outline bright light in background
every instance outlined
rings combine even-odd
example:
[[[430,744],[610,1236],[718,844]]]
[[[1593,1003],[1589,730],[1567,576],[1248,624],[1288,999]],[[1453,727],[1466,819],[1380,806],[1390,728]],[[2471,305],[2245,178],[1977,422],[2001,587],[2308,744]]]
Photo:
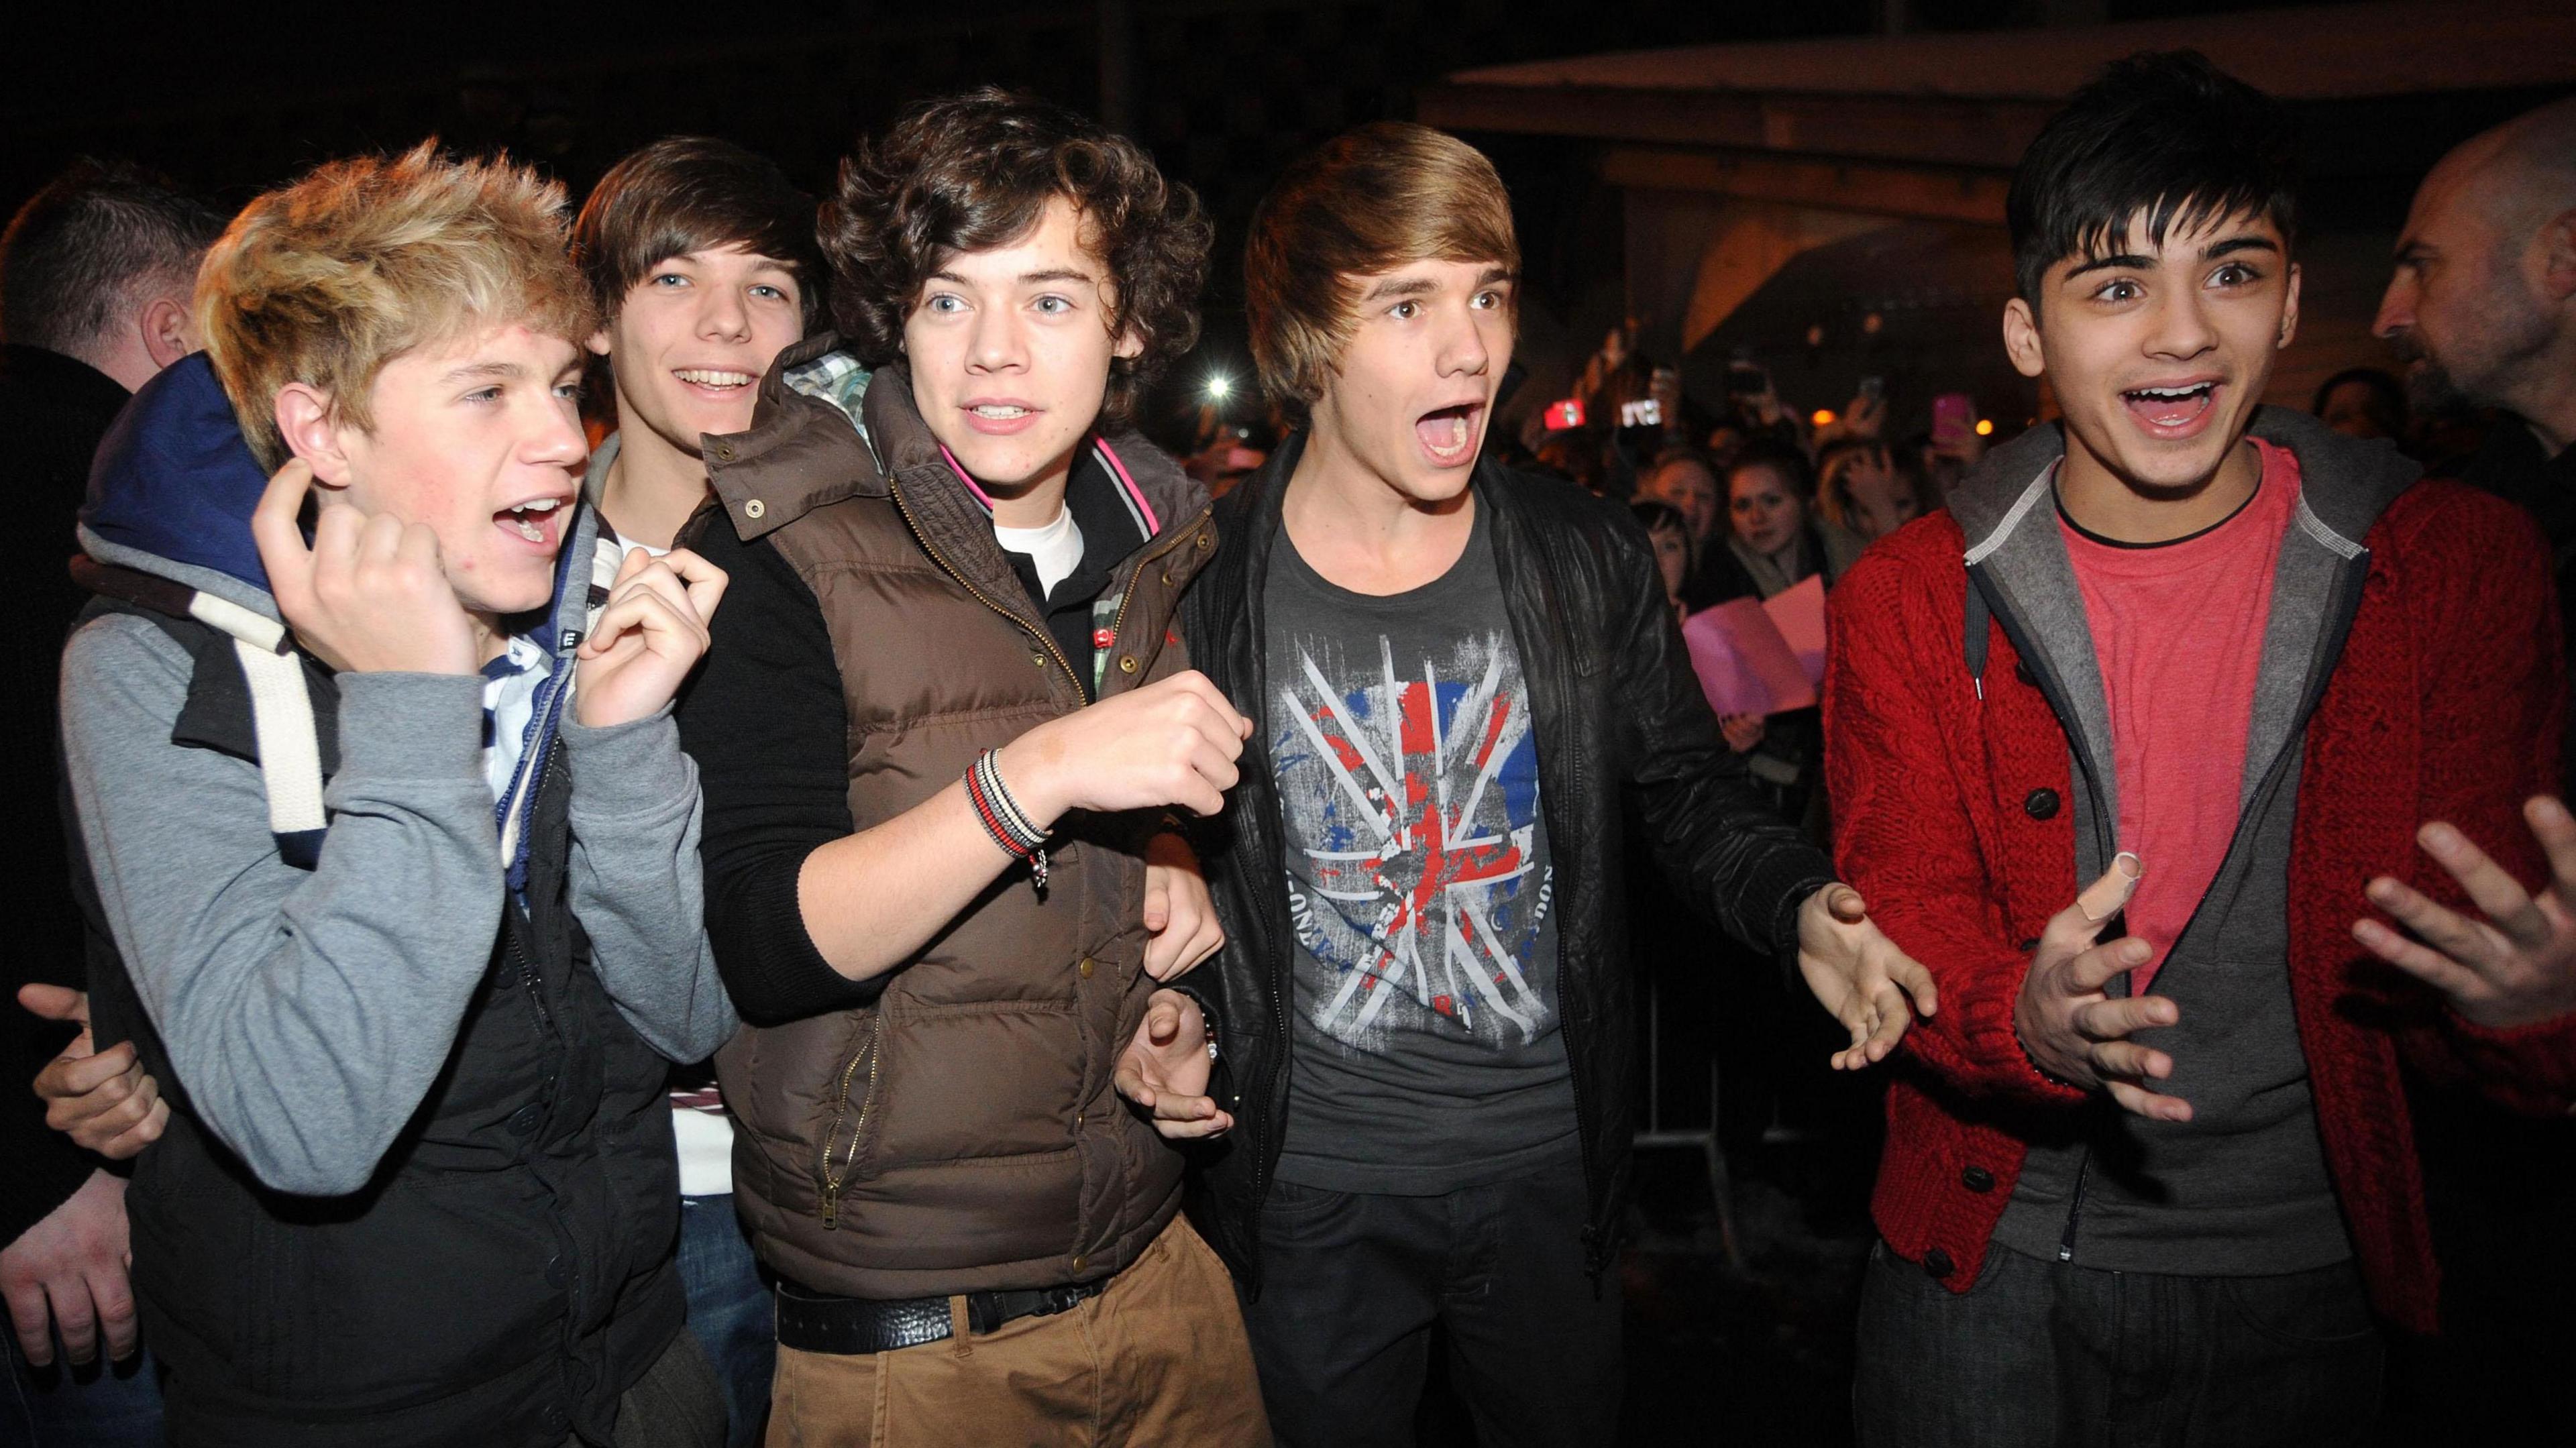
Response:
[[[1834,424],[1838,417],[1831,409],[1818,409],[1811,415],[1811,425],[1821,428]]]
[[[1991,419],[1979,419],[1975,425],[1975,433],[1980,436],[1990,436],[1994,430],[1994,425]]]
[[[1210,375],[1206,385],[1206,394],[1211,401],[1223,403],[1231,394],[1231,380],[1223,374]]]

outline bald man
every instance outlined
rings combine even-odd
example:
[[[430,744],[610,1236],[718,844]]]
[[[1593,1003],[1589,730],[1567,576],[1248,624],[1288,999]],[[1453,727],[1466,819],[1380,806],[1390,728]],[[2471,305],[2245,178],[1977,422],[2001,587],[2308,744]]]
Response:
[[[2419,408],[2461,403],[2508,412],[2469,466],[2468,480],[2529,507],[2552,542],[2568,639],[2576,636],[2576,399],[2576,97],[2550,104],[2463,143],[2433,168],[2414,199],[2375,328],[2409,364],[2408,388]],[[2443,1267],[2442,1338],[2400,1362],[2399,1414],[2453,1441],[2480,1441],[2529,1424],[2576,1354],[2576,1231],[2576,1122],[2517,1120],[2460,1097],[2420,1091],[2414,1107],[2437,1258]],[[2556,863],[2556,877],[2535,901],[2469,850],[2442,857],[2486,909],[2458,916],[2422,901],[2373,900],[2412,927],[2419,941],[2362,940],[2395,963],[2449,973],[2465,989],[2566,991],[2576,966],[2576,826],[2556,801],[2535,802],[2530,821]],[[2576,776],[2576,755],[2562,751],[2562,795]]]

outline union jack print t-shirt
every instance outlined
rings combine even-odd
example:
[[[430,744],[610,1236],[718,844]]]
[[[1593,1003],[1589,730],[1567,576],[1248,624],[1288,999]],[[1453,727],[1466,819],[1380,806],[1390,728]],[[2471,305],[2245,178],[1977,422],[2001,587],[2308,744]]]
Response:
[[[1562,1040],[1550,856],[1527,691],[1482,510],[1461,558],[1438,580],[1398,596],[1359,595],[1328,582],[1298,555],[1284,528],[1274,547],[1263,599],[1267,689],[1262,721],[1280,798],[1293,946],[1290,1106],[1279,1177],[1334,1191],[1429,1195],[1527,1173],[1575,1150],[1572,1087]]]

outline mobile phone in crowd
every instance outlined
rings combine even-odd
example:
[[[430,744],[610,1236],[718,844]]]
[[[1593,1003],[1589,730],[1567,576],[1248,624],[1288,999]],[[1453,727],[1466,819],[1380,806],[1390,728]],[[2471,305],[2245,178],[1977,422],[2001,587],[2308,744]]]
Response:
[[[1626,402],[1621,405],[1621,427],[1626,428],[1645,426],[1661,427],[1664,421],[1661,403],[1658,399],[1650,398]]]
[[[1543,417],[1546,430],[1553,431],[1577,429],[1584,426],[1585,414],[1583,404],[1579,399],[1569,398],[1550,404],[1545,410]]]
[[[1973,399],[1967,393],[1953,392],[1935,396],[1931,403],[1932,437],[1936,444],[1964,444],[1973,433],[1975,413]]]

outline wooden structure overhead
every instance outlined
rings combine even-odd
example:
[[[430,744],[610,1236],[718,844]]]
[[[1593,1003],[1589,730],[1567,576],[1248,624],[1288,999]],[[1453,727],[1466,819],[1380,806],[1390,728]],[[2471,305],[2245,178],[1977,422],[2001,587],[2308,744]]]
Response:
[[[1680,47],[1463,71],[1417,93],[1418,118],[1449,130],[1566,136],[1604,142],[1604,177],[1621,187],[1711,193],[1757,201],[1923,219],[1999,224],[2008,175],[2024,147],[2064,97],[2109,61],[2142,51],[2196,47],[2227,71],[2283,99],[2322,105],[2453,91],[2511,91],[2576,83],[2576,5],[2563,0],[2379,0],[2375,2],[2064,28]]]

